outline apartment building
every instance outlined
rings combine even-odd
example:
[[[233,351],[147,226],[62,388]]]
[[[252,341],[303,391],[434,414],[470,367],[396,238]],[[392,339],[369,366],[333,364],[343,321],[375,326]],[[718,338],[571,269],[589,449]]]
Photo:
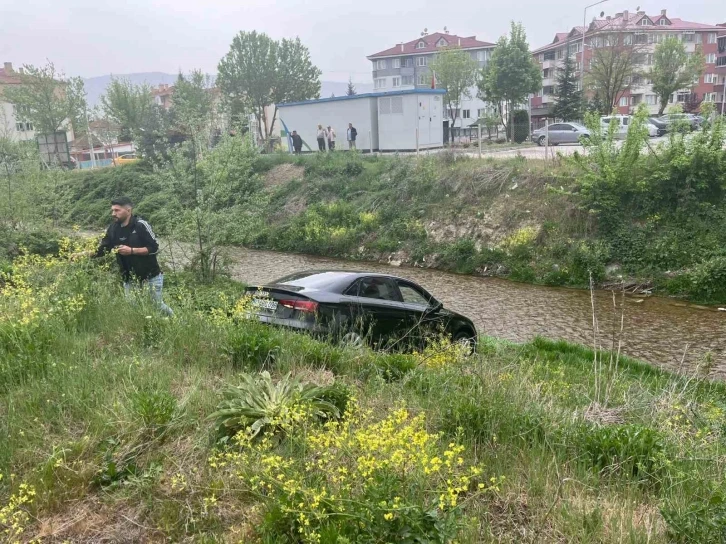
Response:
[[[496,44],[477,40],[475,36],[463,37],[451,34],[445,30],[444,32],[426,33],[414,40],[404,43],[400,43],[395,46],[371,55],[366,58],[372,62],[372,73],[375,91],[390,91],[423,88],[431,88],[435,86],[435,76],[428,67],[439,49],[452,46],[458,47],[468,52],[478,62],[480,67],[485,67]],[[491,110],[490,104],[476,97],[477,90],[474,86],[471,90],[471,98],[462,101],[456,127],[467,127]]]
[[[720,80],[714,84],[714,92],[716,93],[718,106],[717,109],[722,115],[726,115],[726,22],[718,25],[721,29],[717,38],[717,49],[716,68],[718,76]]]
[[[718,51],[717,37],[722,28],[716,25],[697,23],[669,17],[665,9],[658,15],[649,15],[642,11],[632,13],[625,11],[603,18],[596,18],[586,27],[574,27],[569,32],[557,33],[551,43],[533,51],[533,55],[542,68],[543,83],[542,88],[531,101],[533,123],[540,126],[551,114],[555,101],[557,72],[563,66],[565,57],[569,55],[574,60],[577,74],[581,75],[583,68],[587,74],[594,48],[606,46],[608,35],[621,32],[623,42],[639,45],[640,72],[647,74],[653,63],[655,47],[667,37],[676,37],[684,43],[689,54],[693,54],[698,49],[704,54],[706,61],[706,70],[692,88],[678,90],[671,98],[671,102],[694,103],[700,101],[717,102],[720,95],[715,91],[716,83],[720,81],[716,66]],[[629,80],[627,86],[618,98],[617,107],[619,113],[629,114],[641,103],[646,103],[651,114],[657,114],[659,107],[659,101],[646,75],[639,75]],[[584,33],[584,52],[582,46]]]

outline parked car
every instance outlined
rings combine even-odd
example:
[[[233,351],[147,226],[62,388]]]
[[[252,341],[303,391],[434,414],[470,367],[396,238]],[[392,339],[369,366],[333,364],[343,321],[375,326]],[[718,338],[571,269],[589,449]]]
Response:
[[[549,145],[557,145],[567,143],[580,143],[581,139],[590,137],[590,131],[585,126],[575,123],[569,122],[567,123],[556,123],[536,130],[532,133],[531,140],[541,146],[544,146],[549,139]]]
[[[700,123],[699,119],[696,115],[683,113],[676,114],[668,114],[661,116],[658,120],[666,124],[669,130],[673,127],[674,124],[688,128],[692,131],[698,130],[700,127]]]
[[[609,129],[611,121],[614,120],[616,124],[615,129],[615,138],[624,139],[626,136],[632,124],[633,118],[629,115],[614,115],[610,116],[605,116],[600,119],[602,134],[606,134]],[[658,136],[658,128],[654,125],[650,123],[646,123],[646,128],[650,137],[654,137]]]
[[[125,154],[114,159],[114,163],[118,166],[127,164],[131,164],[140,161],[135,154]]]
[[[667,133],[668,128],[666,124],[659,120],[654,118],[648,118],[648,122],[656,128],[656,136],[662,136]]]
[[[469,318],[446,308],[421,286],[409,280],[389,275],[376,273],[326,270],[302,272],[287,276],[260,287],[251,287],[246,290],[251,297],[251,314],[264,323],[305,331],[352,345],[367,343],[380,347],[419,347],[432,335],[442,332],[456,342],[466,343],[473,349],[477,340],[477,330]]]

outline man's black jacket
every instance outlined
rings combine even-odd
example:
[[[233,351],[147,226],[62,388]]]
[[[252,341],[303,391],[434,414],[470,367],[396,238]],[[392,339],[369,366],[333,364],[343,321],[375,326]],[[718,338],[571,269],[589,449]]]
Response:
[[[148,248],[149,255],[129,255],[123,256],[117,253],[116,257],[122,272],[124,281],[129,281],[133,278],[140,280],[150,279],[161,273],[156,256],[159,248],[158,241],[150,225],[144,220],[132,215],[128,225],[124,227],[119,223],[114,222],[108,228],[94,256],[101,257],[122,244],[134,248]]]

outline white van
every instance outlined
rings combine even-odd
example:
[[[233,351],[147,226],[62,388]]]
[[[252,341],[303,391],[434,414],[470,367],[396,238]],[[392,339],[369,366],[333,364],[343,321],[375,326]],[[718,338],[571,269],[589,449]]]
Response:
[[[607,134],[611,120],[612,119],[616,119],[615,138],[624,139],[626,136],[633,119],[631,115],[614,115],[610,116],[605,116],[600,118],[601,127],[603,135]],[[645,126],[650,137],[656,137],[658,134],[658,130],[656,126],[650,123],[646,123]]]

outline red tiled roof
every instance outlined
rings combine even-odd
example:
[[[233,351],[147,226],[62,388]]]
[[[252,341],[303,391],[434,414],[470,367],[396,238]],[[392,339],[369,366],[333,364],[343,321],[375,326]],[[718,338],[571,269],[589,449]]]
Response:
[[[437,32],[416,39],[406,43],[397,45],[393,47],[368,56],[367,59],[398,55],[406,55],[431,53],[436,51],[440,48],[436,45],[442,37],[447,42],[449,46],[456,46],[465,49],[469,49],[489,47],[493,47],[495,44],[478,40],[473,36],[465,37]],[[418,49],[416,47],[419,42],[424,42],[426,47]]]
[[[6,72],[4,68],[0,68],[0,84],[20,84],[21,80],[14,71],[9,73]]]
[[[167,84],[160,84],[158,88],[154,88],[150,91],[153,97],[160,96],[169,96],[173,95],[174,91],[174,85],[170,86]]]
[[[653,30],[670,32],[677,31],[690,30],[697,31],[720,30],[720,26],[686,21],[679,18],[671,18],[661,14],[654,16],[648,16],[643,14],[633,13],[628,13],[627,22],[624,18],[624,13],[620,13],[615,17],[593,20],[588,27],[588,34],[598,31],[617,30],[649,31]],[[557,33],[552,42],[533,51],[533,53],[537,53],[548,50],[560,45],[574,34],[581,36],[583,26],[577,26],[567,33]],[[641,26],[640,21],[647,16],[654,24],[652,25]],[[667,19],[671,24],[662,26],[658,22],[663,18]]]

